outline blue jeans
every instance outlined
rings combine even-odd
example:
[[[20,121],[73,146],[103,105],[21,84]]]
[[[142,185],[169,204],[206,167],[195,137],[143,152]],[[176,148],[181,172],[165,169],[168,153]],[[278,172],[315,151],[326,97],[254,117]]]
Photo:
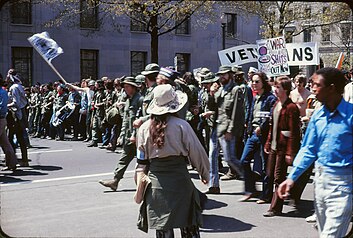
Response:
[[[218,170],[219,170],[218,166],[219,146],[218,141],[217,132],[216,128],[212,128],[211,133],[209,144],[209,152],[210,172],[210,178],[208,186],[211,187],[219,187],[219,179]]]
[[[254,159],[260,159],[261,161],[262,167],[262,171],[264,171],[266,167],[265,166],[265,161],[264,157],[263,146],[261,142],[261,137],[256,135],[254,131],[253,133],[246,141],[242,156],[240,161],[243,167],[244,173],[245,189],[245,193],[248,193],[247,194],[256,192],[255,182],[255,177],[254,173],[251,168],[251,161]],[[255,156],[258,152],[261,156]],[[257,164],[258,161],[253,162]]]
[[[348,229],[352,214],[352,171],[350,171],[350,175],[334,175],[330,173],[326,173],[322,166],[315,165],[315,181],[314,186],[315,199],[314,203],[315,207],[315,212],[317,216],[317,221],[320,237],[344,237]]]
[[[240,161],[237,157],[237,149],[236,144],[240,142],[240,138],[236,138],[233,134],[230,140],[226,140],[224,135],[222,135],[219,139],[220,146],[222,147],[223,154],[223,158],[227,163],[232,172],[234,173],[234,172],[241,177],[243,177],[243,172],[242,167]]]

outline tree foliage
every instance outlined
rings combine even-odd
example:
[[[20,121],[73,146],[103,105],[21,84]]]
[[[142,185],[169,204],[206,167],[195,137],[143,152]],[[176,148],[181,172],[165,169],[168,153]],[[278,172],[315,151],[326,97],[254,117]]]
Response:
[[[189,0],[180,0],[174,1],[164,0],[160,1],[156,0],[88,0],[88,5],[84,8],[80,7],[80,1],[74,0],[43,0],[42,3],[55,7],[57,14],[55,18],[48,22],[47,26],[56,26],[64,24],[70,27],[75,27],[79,15],[94,8],[98,10],[99,14],[99,27],[103,27],[104,23],[108,23],[120,32],[122,26],[117,22],[117,17],[127,16],[133,21],[139,23],[145,27],[145,31],[151,35],[151,61],[158,63],[158,38],[162,35],[171,32],[188,20],[191,16],[195,16],[195,25],[204,26],[213,21],[215,15],[213,7],[215,2],[204,0],[195,1]]]
[[[349,7],[346,3],[334,2],[325,3],[321,2],[308,2],[302,1],[298,2],[294,1],[234,1],[236,2],[226,4],[232,4],[232,7],[238,10],[239,14],[245,15],[250,14],[259,16],[263,23],[260,34],[265,38],[276,37],[282,35],[287,27],[294,26],[294,30],[286,33],[294,36],[298,35],[304,31],[320,26],[331,25],[345,20],[349,20],[351,12]]]

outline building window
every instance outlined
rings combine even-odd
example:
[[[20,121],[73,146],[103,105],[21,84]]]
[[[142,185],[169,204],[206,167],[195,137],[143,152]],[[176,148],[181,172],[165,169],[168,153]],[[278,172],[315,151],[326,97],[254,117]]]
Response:
[[[311,30],[309,29],[305,29],[303,32],[303,41],[306,42],[311,42]]]
[[[345,44],[349,45],[350,38],[351,34],[351,23],[349,22],[344,22],[346,23],[341,23],[340,27],[341,29],[341,35],[342,43]]]
[[[237,15],[235,14],[231,14],[227,13],[225,14],[226,18],[226,26],[225,31],[226,37],[234,38],[237,34]]]
[[[295,29],[294,27],[289,27],[291,28],[286,28],[285,31],[285,39],[286,43],[292,43],[293,41],[293,36]]]
[[[186,35],[190,34],[190,18],[189,18],[185,20],[182,24],[177,27],[176,26],[175,33],[178,34],[182,34]]]
[[[22,84],[25,86],[28,86],[32,84],[32,52],[33,52],[31,47],[12,47],[12,63],[13,67],[21,76],[23,80]]]
[[[182,76],[185,72],[191,71],[190,70],[190,54],[186,53],[176,53],[177,61],[177,71],[181,73]]]
[[[130,19],[130,31],[145,32],[147,31],[147,26],[145,22],[142,14],[140,13],[141,14],[136,14],[132,17]]]
[[[328,13],[329,9],[330,11],[329,7],[325,6],[324,8],[323,6],[323,12],[322,10],[323,15],[329,14]]]
[[[95,1],[89,1],[93,3],[89,3],[88,1],[89,0],[80,0],[80,27],[83,28],[97,29],[98,27],[98,9],[97,2]]]
[[[322,26],[321,29],[321,34],[322,42],[327,42],[331,40],[330,33],[330,26]]]
[[[305,18],[310,19],[311,17],[311,8],[306,8],[304,11]]]
[[[81,50],[80,51],[80,65],[81,79],[90,78],[95,80],[98,79],[98,59],[99,51],[97,50],[87,50],[83,49]]]
[[[32,9],[31,0],[23,0],[25,1],[20,1],[16,3],[14,1],[10,6],[10,11],[11,19],[11,23],[16,24],[32,24]]]
[[[135,51],[131,51],[131,75],[135,77],[136,76],[142,72],[140,71],[143,71],[147,61],[147,52]]]
[[[286,16],[285,14],[286,21],[291,22],[294,20],[294,14],[293,9],[288,9],[287,12]]]

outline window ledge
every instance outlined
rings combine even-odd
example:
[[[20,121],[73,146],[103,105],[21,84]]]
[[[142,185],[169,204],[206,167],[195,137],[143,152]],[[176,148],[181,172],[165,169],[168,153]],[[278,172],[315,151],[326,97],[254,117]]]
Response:
[[[130,30],[131,33],[144,34],[148,34],[148,32],[146,31],[140,31]]]
[[[176,36],[184,36],[189,37],[192,35],[190,33],[186,34],[180,33],[175,33]]]
[[[15,26],[24,27],[22,26],[27,27],[33,27],[33,26],[32,22],[31,24],[25,24],[15,23],[11,23],[11,26]]]
[[[84,30],[95,31],[99,31],[99,28],[88,28],[80,27],[80,30]]]

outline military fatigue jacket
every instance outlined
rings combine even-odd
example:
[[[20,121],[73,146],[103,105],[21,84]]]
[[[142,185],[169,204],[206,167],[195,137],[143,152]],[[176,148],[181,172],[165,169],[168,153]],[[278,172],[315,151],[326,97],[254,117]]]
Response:
[[[43,114],[51,112],[53,104],[54,94],[52,91],[48,91],[43,97],[42,105],[42,109],[41,113]]]
[[[153,89],[158,85],[155,83],[150,87],[146,89],[145,95],[143,99],[142,108],[142,116],[140,118],[142,121],[143,122],[147,121],[150,117],[150,116],[146,111],[150,103],[154,97],[153,94]]]
[[[201,95],[201,108],[203,112],[214,111],[218,110],[214,101],[214,97],[211,96],[206,90],[202,90]],[[215,115],[212,115],[208,118],[202,118],[208,126],[213,127],[215,122]]]
[[[215,101],[217,105],[216,115],[217,131],[217,136],[223,136],[226,132],[231,133],[236,137],[243,136],[245,121],[245,102],[244,104],[246,89],[243,84],[239,86],[234,81],[230,81],[227,85],[222,86],[215,94]]]
[[[97,104],[99,104],[103,103],[104,99],[105,99],[105,95],[103,91],[97,91],[94,96],[92,101],[94,102],[94,116],[95,116],[99,117],[104,118],[105,114],[104,104],[97,106]]]
[[[53,108],[54,112],[56,112],[62,108],[64,105],[65,107],[66,102],[68,99],[68,94],[66,93],[62,93],[61,95],[57,94],[54,100]]]
[[[124,112],[122,125],[121,132],[119,138],[123,139],[123,144],[126,145],[132,144],[129,140],[131,136],[136,136],[136,131],[134,127],[133,126],[133,121],[139,117],[140,115],[142,106],[143,98],[140,93],[139,94],[138,92],[134,94],[132,98],[127,98],[124,109]]]

